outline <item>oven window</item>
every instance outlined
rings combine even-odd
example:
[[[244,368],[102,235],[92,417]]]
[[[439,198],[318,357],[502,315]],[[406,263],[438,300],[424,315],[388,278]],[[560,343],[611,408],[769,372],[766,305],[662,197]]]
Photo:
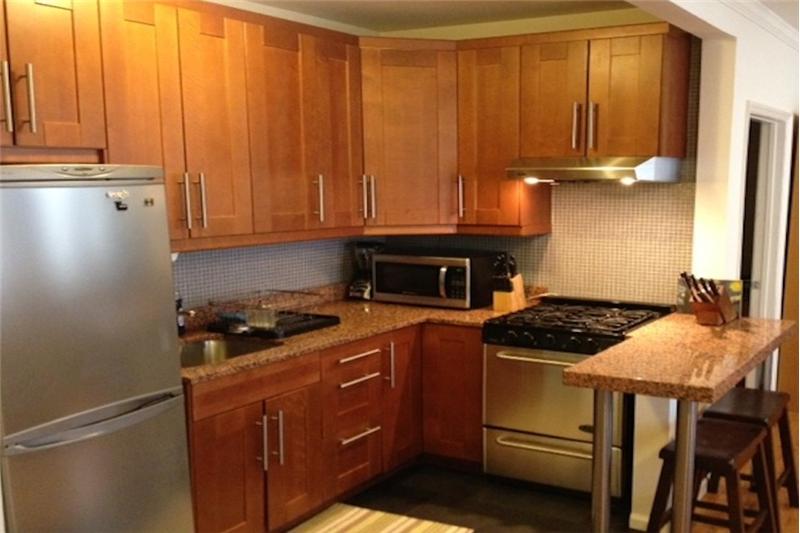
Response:
[[[428,265],[420,265],[376,262],[376,291],[386,293],[416,295],[435,297],[439,297],[438,283],[439,267]]]

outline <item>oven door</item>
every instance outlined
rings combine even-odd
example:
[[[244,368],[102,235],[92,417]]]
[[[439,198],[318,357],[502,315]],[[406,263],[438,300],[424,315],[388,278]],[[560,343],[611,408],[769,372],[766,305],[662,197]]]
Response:
[[[470,259],[463,258],[428,257],[376,254],[373,259],[374,300],[381,301],[466,309],[470,307],[470,288],[469,277]]]
[[[485,349],[484,390],[484,425],[492,427],[579,441],[591,442],[593,429],[593,390],[568,386],[562,383],[563,369],[591,356],[543,350],[486,345]],[[614,411],[613,444],[620,447],[622,443],[622,396],[614,393]]]

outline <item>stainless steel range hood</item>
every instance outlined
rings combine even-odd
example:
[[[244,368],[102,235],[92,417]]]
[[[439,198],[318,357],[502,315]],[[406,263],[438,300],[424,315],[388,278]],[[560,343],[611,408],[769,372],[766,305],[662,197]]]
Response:
[[[513,161],[507,169],[507,178],[512,179],[522,179],[529,183],[571,181],[621,181],[628,184],[636,181],[672,183],[680,181],[681,159],[665,157],[603,157],[601,158],[524,158]]]

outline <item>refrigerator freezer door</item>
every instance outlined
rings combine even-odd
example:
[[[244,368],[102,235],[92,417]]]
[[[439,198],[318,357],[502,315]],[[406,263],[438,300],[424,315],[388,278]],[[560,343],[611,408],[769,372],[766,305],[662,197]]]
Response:
[[[2,308],[0,327],[0,383],[3,431],[6,436],[84,411],[181,385],[163,184],[131,181],[94,181],[75,179],[61,182],[0,183],[0,293]]]
[[[137,423],[92,438],[78,439],[70,443],[3,457],[3,492],[11,531],[48,531],[71,532],[103,531],[158,532],[191,532],[193,528],[185,423],[182,396],[168,401],[172,406],[164,410],[156,409]]]

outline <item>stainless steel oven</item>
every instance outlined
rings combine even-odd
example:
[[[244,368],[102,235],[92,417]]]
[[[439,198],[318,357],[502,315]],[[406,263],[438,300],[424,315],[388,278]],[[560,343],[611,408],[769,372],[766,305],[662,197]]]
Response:
[[[486,344],[484,355],[484,467],[486,472],[581,491],[590,491],[592,471],[593,390],[565,386],[562,382],[563,369],[589,356],[584,354],[492,345]],[[623,490],[623,402],[615,396],[612,462],[612,495],[621,497]]]
[[[380,301],[465,309],[482,307],[492,304],[492,284],[493,264],[498,252],[404,250],[402,251],[387,251],[373,256],[372,273],[374,292],[374,300]]]

